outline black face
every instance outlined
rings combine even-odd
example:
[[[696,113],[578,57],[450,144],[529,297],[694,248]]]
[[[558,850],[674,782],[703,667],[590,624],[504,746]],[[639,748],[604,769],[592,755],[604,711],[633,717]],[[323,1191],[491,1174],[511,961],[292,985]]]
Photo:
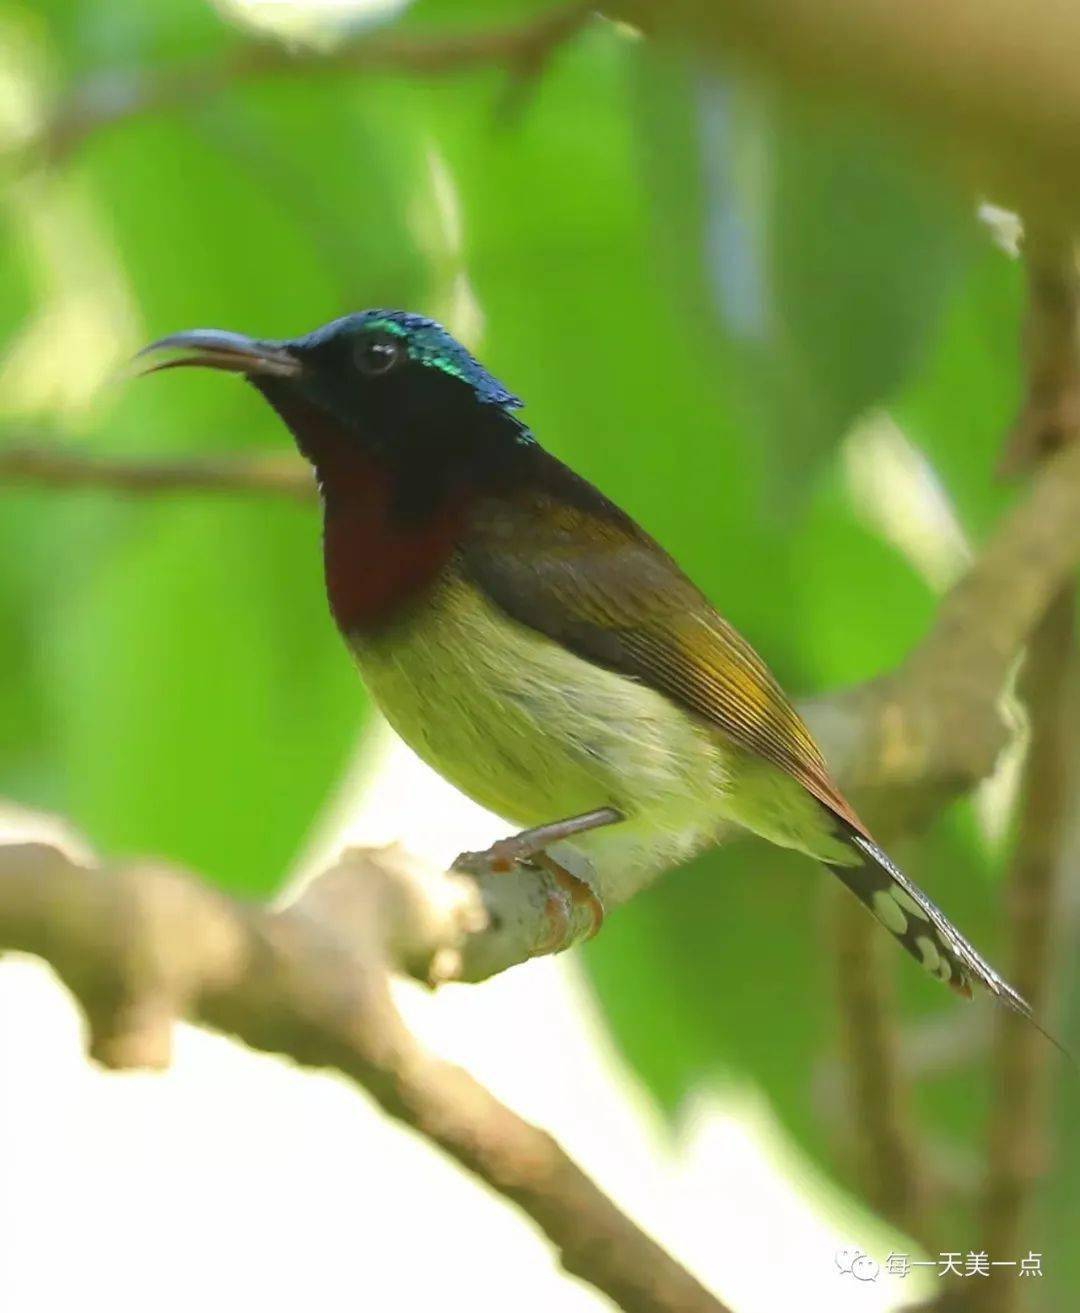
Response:
[[[455,468],[472,473],[477,463],[491,458],[491,447],[518,429],[516,422],[499,407],[483,400],[469,382],[419,358],[404,337],[376,326],[352,326],[330,333],[318,333],[290,344],[290,350],[303,367],[296,378],[253,377],[252,381],[286,420],[304,451],[317,465],[321,463],[312,428],[324,430],[327,419],[339,430],[334,450],[356,444],[402,470]],[[325,422],[304,415],[311,409]]]
[[[371,446],[385,448],[409,444],[418,423],[434,425],[439,421],[440,402],[466,414],[477,402],[461,382],[440,379],[410,357],[406,340],[384,331],[362,327],[331,332],[320,331],[287,344],[301,366],[300,373],[287,381],[253,375],[252,382],[276,403],[293,394],[319,409]]]
[[[503,464],[508,454],[529,440],[527,431],[510,412],[521,404],[442,328],[430,320],[400,312],[369,311],[332,322],[302,337],[279,341],[257,340],[209,329],[177,334],[154,343],[146,352],[184,352],[154,368],[200,365],[242,373],[267,398],[291,429],[303,453],[318,467],[325,482],[348,471],[348,464],[366,452],[399,471],[404,479],[443,486],[453,478],[478,478]]]

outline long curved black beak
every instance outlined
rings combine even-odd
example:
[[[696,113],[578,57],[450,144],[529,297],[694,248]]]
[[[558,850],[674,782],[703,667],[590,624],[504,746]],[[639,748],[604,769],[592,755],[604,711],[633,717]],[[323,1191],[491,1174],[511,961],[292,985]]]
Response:
[[[280,377],[294,377],[301,372],[301,361],[283,344],[269,340],[253,339],[237,333],[208,329],[198,329],[177,333],[161,338],[141,350],[134,359],[136,363],[149,362],[141,372],[148,373],[179,367],[204,367],[240,373],[250,376],[269,375]]]

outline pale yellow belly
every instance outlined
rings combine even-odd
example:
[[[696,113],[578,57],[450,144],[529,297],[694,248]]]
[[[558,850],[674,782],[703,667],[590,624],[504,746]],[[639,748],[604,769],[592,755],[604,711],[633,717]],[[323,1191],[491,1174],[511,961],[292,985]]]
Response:
[[[391,725],[424,760],[464,793],[517,826],[527,827],[611,805],[625,815],[625,823],[579,837],[567,846],[590,857],[602,896],[619,902],[652,875],[712,841],[720,824],[732,759],[717,737],[659,694],[630,679],[599,669],[493,609],[481,596],[452,577],[445,580],[412,620],[388,635],[353,642],[363,679]]]

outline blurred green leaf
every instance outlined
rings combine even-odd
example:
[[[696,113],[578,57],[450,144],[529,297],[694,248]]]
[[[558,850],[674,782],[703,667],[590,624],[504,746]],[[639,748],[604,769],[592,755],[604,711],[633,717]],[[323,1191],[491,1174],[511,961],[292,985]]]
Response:
[[[121,0],[98,0],[91,6],[72,0],[35,0],[34,12],[43,23],[49,41],[73,75],[116,74],[121,88],[144,71],[151,73],[159,62],[184,59],[216,51],[232,38],[234,29],[222,23],[222,16],[210,0],[155,0],[154,4],[130,5]]]
[[[741,354],[741,367],[732,380],[743,421],[770,445],[769,478],[791,498],[862,412],[885,401],[908,381],[925,356],[925,345],[973,245],[973,222],[966,225],[950,195],[929,176],[911,147],[873,127],[697,68],[644,53],[639,65],[636,111],[659,261],[696,332],[715,350],[717,334]]]
[[[801,385],[780,391],[778,458],[795,479],[818,453],[829,451],[861,412],[889,398],[924,360],[926,344],[965,257],[962,221],[949,194],[933,180],[909,147],[847,113],[818,114],[803,101],[781,101],[774,107],[772,174],[768,234],[773,316],[781,368]]]
[[[57,614],[48,658],[58,702],[60,744],[68,774],[68,797],[73,819],[108,851],[163,853],[233,888],[263,894],[276,888],[344,765],[357,731],[364,702],[361,685],[330,622],[322,594],[316,517],[309,509],[271,504],[190,502],[135,512],[128,531],[106,549]],[[80,550],[75,534],[55,545],[60,561]]]
[[[20,714],[18,752],[3,753],[3,786],[22,799],[64,807],[106,851],[146,851],[175,857],[234,887],[260,893],[276,887],[340,773],[361,722],[363,690],[327,614],[321,579],[317,515],[299,508],[245,501],[158,501],[133,510],[114,499],[55,498],[56,524],[29,577],[8,608],[19,617],[3,667]],[[423,163],[422,141],[403,106],[368,84],[355,91],[334,80],[314,93],[292,85],[195,113],[133,121],[88,142],[77,167],[82,182],[105,211],[121,274],[151,332],[208,323],[269,334],[299,332],[355,304],[355,298],[411,301],[424,265],[404,219]],[[100,452],[154,452],[288,444],[288,436],[256,398],[230,379],[188,374],[113,387],[83,439]],[[289,127],[301,127],[320,148],[292,149]],[[29,651],[46,689],[27,686]],[[343,142],[356,161],[347,172],[337,167]],[[336,121],[337,136],[319,134],[325,115]],[[52,604],[24,605],[35,592]]]
[[[995,469],[1005,435],[1019,409],[1021,390],[1020,324],[1024,299],[1022,266],[994,247],[985,233],[958,293],[950,298],[935,333],[929,337],[925,365],[894,400],[890,409],[907,434],[925,451],[957,507],[962,523],[979,541],[1017,491],[995,479]]]

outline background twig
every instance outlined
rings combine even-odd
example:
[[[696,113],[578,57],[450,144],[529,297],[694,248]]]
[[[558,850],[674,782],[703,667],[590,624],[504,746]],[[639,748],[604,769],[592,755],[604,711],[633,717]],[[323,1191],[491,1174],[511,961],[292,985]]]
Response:
[[[1021,677],[1021,690],[1031,713],[1031,736],[1014,851],[1005,887],[1010,934],[1011,978],[1039,1015],[1045,1017],[1055,970],[1055,931],[1061,909],[1061,862],[1071,801],[1071,761],[1076,729],[1072,674],[1076,639],[1074,585],[1070,580],[1059,593],[1033,635]],[[1029,304],[1027,320],[1028,395],[1006,449],[1005,469],[1024,468],[1066,444],[1080,445],[1080,279],[1073,242],[1058,235],[1030,232],[1025,245]],[[990,1251],[1009,1254],[1021,1251],[1033,1187],[1048,1167],[1048,1074],[1052,1052],[1038,1034],[1011,1015],[998,1016],[992,1060],[994,1084],[982,1212],[983,1244]],[[974,1306],[986,1313],[1009,1313],[1019,1306],[1021,1291],[1015,1283],[996,1282],[979,1291]]]
[[[11,445],[0,445],[0,484],[52,487],[99,489],[138,495],[208,492],[270,495],[311,502],[317,492],[309,466],[292,455],[230,456],[195,455],[171,458],[128,458],[92,455],[69,448],[16,442]]]
[[[136,76],[129,71],[95,74],[61,101],[31,147],[55,161],[69,155],[93,134],[128,120],[190,104],[198,104],[232,86],[272,78],[318,75],[400,75],[435,77],[487,67],[505,69],[513,79],[526,83],[534,79],[557,48],[575,35],[592,18],[592,6],[576,3],[559,7],[523,22],[470,32],[448,31],[432,36],[382,31],[349,39],[330,49],[290,47],[270,40],[243,42],[227,59],[156,70],[152,75]]]
[[[854,1151],[854,1169],[865,1196],[873,1207],[908,1236],[922,1238],[924,1234],[923,1194],[910,1119],[908,1075],[900,1060],[900,1038],[891,986],[891,974],[881,959],[882,938],[860,905],[844,889],[831,891],[837,1009],[848,1099],[844,1120],[847,1141]]]
[[[1031,712],[1032,736],[1025,771],[1019,828],[1004,892],[1011,938],[1009,976],[1040,1017],[1045,1017],[1054,971],[1055,924],[1059,905],[1059,872],[1065,828],[1072,796],[1069,770],[1075,727],[1069,695],[1075,633],[1072,590],[1060,594],[1032,639],[1021,686]],[[1045,1038],[1015,1014],[998,1014],[991,1066],[994,1085],[982,1213],[981,1245],[990,1252],[1011,1255],[1027,1250],[1032,1242],[1023,1233],[1033,1186],[1048,1168],[1046,1105],[1050,1064],[1057,1057]],[[1014,1282],[988,1282],[975,1303],[981,1313],[1007,1313],[1017,1307],[1020,1290]]]

